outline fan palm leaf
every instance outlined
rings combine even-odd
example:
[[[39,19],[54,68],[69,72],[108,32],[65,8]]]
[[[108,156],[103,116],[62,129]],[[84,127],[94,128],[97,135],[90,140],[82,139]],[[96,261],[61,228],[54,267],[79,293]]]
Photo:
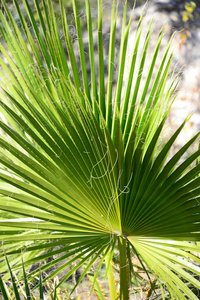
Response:
[[[32,35],[16,0],[14,2],[23,30],[24,38],[6,4],[3,0],[6,16],[0,11],[1,25],[0,29],[3,39],[0,49],[2,54],[0,61],[1,102],[0,141],[1,153],[0,220],[2,248],[0,253],[1,261],[5,254],[13,258],[10,264],[13,269],[20,268],[20,252],[24,252],[24,266],[27,267],[37,262],[46,260],[53,255],[58,255],[55,260],[45,264],[29,274],[34,276],[63,261],[45,280],[49,280],[76,261],[76,265],[60,280],[59,286],[82,265],[84,270],[77,284],[81,281],[97,259],[101,256],[98,269],[92,280],[94,285],[100,268],[105,259],[108,270],[114,249],[118,248],[120,259],[120,299],[129,299],[129,279],[127,275],[127,262],[131,265],[131,253],[136,254],[144,269],[156,274],[166,285],[174,299],[198,299],[183,279],[200,289],[200,284],[190,273],[199,274],[199,258],[192,253],[199,253],[199,245],[194,243],[200,240],[199,230],[200,164],[193,165],[200,155],[199,149],[181,163],[180,159],[198,138],[199,133],[184,145],[173,157],[169,159],[169,152],[188,119],[188,117],[165,144],[161,148],[159,143],[165,122],[168,116],[178,81],[174,74],[168,81],[172,57],[170,50],[172,40],[170,40],[157,73],[153,76],[157,57],[163,36],[163,28],[160,32],[147,74],[145,84],[141,88],[142,74],[146,67],[147,52],[152,30],[152,21],[147,31],[142,51],[139,56],[139,48],[143,26],[143,16],[139,19],[131,60],[128,80],[123,92],[124,75],[128,38],[133,11],[126,27],[127,1],[124,6],[116,88],[113,88],[117,15],[119,4],[113,1],[111,19],[107,85],[104,70],[104,61],[102,7],[102,0],[98,1],[98,77],[94,56],[93,27],[89,0],[85,1],[87,19],[91,84],[89,83],[79,14],[76,0],[73,0],[74,17],[77,33],[81,73],[78,66],[70,35],[68,22],[63,0],[60,0],[60,6],[65,47],[60,35],[51,1],[34,2],[40,25],[36,21],[28,1],[22,0],[35,35]],[[5,260],[0,263],[1,272],[7,271]],[[110,282],[113,300],[118,295]],[[67,58],[63,47],[67,48]]]

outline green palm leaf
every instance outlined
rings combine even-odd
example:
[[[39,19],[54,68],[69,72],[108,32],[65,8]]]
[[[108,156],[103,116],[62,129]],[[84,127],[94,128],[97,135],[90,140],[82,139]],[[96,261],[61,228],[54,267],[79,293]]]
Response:
[[[32,36],[17,1],[13,0],[26,38],[25,42],[5,2],[2,1],[5,8],[6,17],[0,12],[1,25],[0,29],[3,39],[0,49],[4,58],[0,58],[1,93],[0,136],[0,181],[0,223],[3,246],[0,250],[0,272],[6,271],[6,264],[3,259],[5,251],[13,271],[21,268],[20,254],[23,250],[24,267],[28,267],[37,262],[46,260],[54,255],[58,256],[53,262],[47,263],[28,275],[36,276],[61,262],[63,263],[44,279],[49,280],[75,262],[75,266],[61,278],[59,286],[82,265],[84,269],[77,285],[102,254],[96,274],[92,278],[93,287],[98,290],[99,286],[95,283],[99,270],[105,258],[112,300],[117,296],[109,269],[109,263],[115,250],[120,252],[120,299],[128,299],[130,278],[132,271],[131,253],[134,252],[151,281],[149,274],[154,273],[165,283],[174,299],[198,299],[183,279],[200,289],[200,284],[190,273],[199,274],[199,260],[192,252],[199,253],[199,233],[200,165],[192,164],[199,158],[200,150],[195,152],[183,162],[179,161],[199,136],[199,132],[189,141],[169,160],[168,155],[175,141],[188,119],[183,123],[166,143],[160,148],[159,141],[174,98],[174,92],[177,86],[177,78],[172,76],[168,84],[168,80],[172,56],[170,52],[171,39],[158,69],[153,79],[154,70],[163,35],[163,29],[159,34],[143,88],[141,82],[152,31],[152,21],[148,28],[140,58],[139,53],[143,23],[142,15],[138,24],[131,60],[129,77],[123,94],[122,90],[128,39],[132,14],[126,27],[127,1],[124,7],[119,55],[117,83],[114,90],[113,78],[114,74],[116,31],[117,16],[119,3],[113,2],[111,19],[107,86],[104,71],[104,57],[102,9],[102,1],[98,0],[98,55],[99,67],[95,66],[92,20],[89,0],[85,2],[87,20],[91,85],[89,83],[77,1],[73,0],[73,5],[78,41],[81,72],[79,72],[69,31],[68,22],[63,1],[60,0],[62,27],[68,56],[67,60],[57,25],[51,1],[42,1],[41,6],[34,0],[35,6],[38,15],[39,25],[36,21],[27,0],[23,1],[34,32]],[[7,272],[5,279],[10,276]]]

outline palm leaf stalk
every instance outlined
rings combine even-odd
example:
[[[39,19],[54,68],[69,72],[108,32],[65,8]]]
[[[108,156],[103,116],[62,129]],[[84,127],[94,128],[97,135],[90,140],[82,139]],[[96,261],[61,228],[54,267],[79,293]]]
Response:
[[[140,56],[139,49],[143,27],[143,16],[139,20],[131,59],[129,76],[123,92],[125,66],[128,39],[133,11],[127,24],[127,2],[125,2],[121,33],[121,44],[119,54],[117,82],[114,89],[114,73],[118,4],[113,1],[111,17],[109,53],[109,62],[104,61],[102,0],[98,0],[98,73],[95,65],[92,20],[89,0],[85,1],[87,19],[91,84],[89,83],[79,14],[76,0],[72,0],[78,40],[81,73],[78,66],[70,35],[68,21],[63,0],[59,0],[65,45],[63,46],[51,1],[42,1],[41,6],[34,0],[38,18],[36,22],[28,0],[22,0],[35,35],[32,35],[21,11],[17,0],[13,0],[23,29],[23,36],[4,0],[2,0],[6,16],[0,11],[1,25],[0,29],[3,40],[0,49],[2,55],[0,59],[1,106],[0,123],[0,160],[1,166],[0,181],[0,219],[2,248],[0,250],[0,269],[3,274],[7,269],[4,253],[9,257],[10,265],[13,270],[21,269],[20,254],[23,250],[23,259],[25,269],[37,262],[41,262],[57,254],[56,259],[31,272],[28,276],[36,276],[60,262],[64,263],[47,276],[44,281],[51,279],[69,266],[73,265],[72,269],[60,280],[59,286],[77,270],[80,266],[84,266],[84,270],[72,292],[90,269],[95,261],[101,257],[97,271],[92,280],[94,286],[100,268],[105,260],[109,276],[109,267],[114,251],[119,251],[120,283],[120,299],[129,299],[131,255],[135,253],[147,275],[153,273],[170,291],[172,299],[199,299],[183,280],[200,289],[200,284],[190,273],[200,275],[199,258],[192,253],[199,253],[199,232],[200,210],[199,201],[200,197],[199,178],[200,164],[192,164],[199,158],[200,150],[196,151],[182,162],[181,159],[191,145],[198,139],[199,132],[190,140],[170,159],[169,152],[188,119],[178,128],[167,142],[161,148],[159,142],[172,103],[177,85],[177,78],[169,74],[172,57],[170,40],[158,70],[155,75],[155,64],[164,33],[161,29],[149,67],[146,71],[147,53],[152,31],[152,21],[149,25]],[[110,279],[111,299],[116,299],[117,293],[113,288],[113,284]],[[143,71],[147,73],[145,84],[141,85]],[[107,63],[108,77],[107,83],[103,67]],[[8,278],[9,274],[5,272],[4,279]]]

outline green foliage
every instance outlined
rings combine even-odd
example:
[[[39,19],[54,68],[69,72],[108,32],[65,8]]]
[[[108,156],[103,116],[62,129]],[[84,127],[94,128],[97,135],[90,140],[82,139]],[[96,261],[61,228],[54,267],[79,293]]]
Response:
[[[23,262],[22,260],[23,276],[23,282],[20,282],[17,278],[16,274],[14,274],[12,270],[8,261],[7,257],[6,256],[6,261],[10,275],[12,284],[12,288],[4,282],[3,281],[1,277],[0,278],[0,285],[1,293],[3,297],[4,300],[17,299],[15,300],[26,299],[30,299],[28,300],[36,299],[37,292],[33,293],[28,283],[27,276],[27,275],[24,268]],[[44,299],[44,290],[45,286],[42,285],[42,275],[40,272],[39,280],[40,284],[39,285],[39,294],[40,300]],[[49,292],[49,296],[51,294],[50,298],[48,299],[57,300],[55,299],[60,300],[61,298],[59,297],[55,288],[53,291]]]
[[[170,40],[157,72],[155,72],[158,54],[164,33],[161,29],[149,67],[146,63],[153,22],[150,22],[143,44],[141,36],[143,31],[143,16],[139,20],[132,53],[128,78],[124,87],[125,65],[129,33],[133,11],[127,23],[127,2],[125,2],[121,31],[121,41],[118,59],[117,84],[113,80],[114,74],[118,4],[113,1],[110,30],[109,60],[104,62],[103,22],[102,1],[98,0],[98,67],[95,62],[91,9],[89,1],[85,1],[87,22],[90,74],[88,74],[77,1],[73,0],[73,9],[80,57],[76,57],[69,31],[69,25],[63,0],[59,0],[65,45],[63,45],[51,0],[42,1],[41,6],[34,0],[37,17],[37,21],[28,0],[22,0],[35,35],[31,33],[17,0],[13,0],[26,39],[25,40],[4,0],[3,1],[6,16],[0,11],[1,25],[0,29],[4,42],[0,47],[1,55],[0,60],[1,106],[0,123],[0,225],[1,229],[0,268],[4,281],[10,277],[5,260],[5,252],[9,260],[13,273],[21,269],[21,252],[23,252],[24,268],[28,269],[32,265],[39,262],[41,266],[29,273],[29,277],[33,278],[55,266],[54,270],[47,275],[43,282],[47,282],[65,270],[58,284],[59,287],[82,266],[83,271],[71,292],[72,293],[97,260],[98,266],[91,279],[95,290],[103,297],[96,281],[100,268],[106,262],[111,299],[115,299],[118,292],[120,299],[128,299],[130,283],[142,282],[141,276],[134,273],[132,257],[136,256],[149,280],[150,289],[147,298],[155,287],[154,282],[159,285],[165,300],[164,285],[168,289],[172,299],[198,299],[188,284],[200,289],[200,282],[190,273],[199,275],[200,271],[199,265],[200,259],[193,253],[199,253],[200,192],[199,163],[192,165],[199,158],[200,150],[196,151],[184,161],[180,159],[199,136],[199,132],[179,150],[173,157],[169,158],[170,150],[188,118],[160,148],[159,143],[163,129],[171,107],[178,82],[170,72],[172,57]],[[119,256],[120,290],[116,291],[110,264],[115,255]],[[142,74],[147,75],[143,86],[142,82]],[[109,71],[106,80],[105,65]],[[67,59],[64,47],[67,47]],[[55,260],[48,262],[52,256]]]

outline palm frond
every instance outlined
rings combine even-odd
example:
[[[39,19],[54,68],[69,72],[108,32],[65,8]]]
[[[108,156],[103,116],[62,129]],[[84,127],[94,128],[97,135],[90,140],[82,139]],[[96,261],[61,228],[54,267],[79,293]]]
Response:
[[[127,55],[127,47],[133,9],[127,25],[127,1],[124,6],[116,87],[113,80],[115,57],[116,28],[119,2],[113,1],[111,16],[110,36],[107,85],[104,70],[103,20],[102,1],[98,0],[98,58],[99,66],[95,66],[92,21],[90,3],[86,0],[85,4],[87,21],[91,86],[89,83],[80,20],[77,3],[73,0],[73,8],[78,41],[80,64],[80,72],[70,36],[68,22],[63,1],[60,0],[60,6],[65,45],[61,39],[51,1],[34,2],[39,22],[39,26],[27,0],[22,0],[34,32],[32,36],[17,0],[13,0],[26,38],[26,42],[4,0],[6,16],[0,11],[1,25],[0,29],[3,39],[0,49],[3,56],[0,60],[1,105],[0,124],[0,181],[0,222],[1,232],[0,239],[3,243],[0,252],[0,271],[5,272],[4,250],[8,258],[12,257],[10,264],[14,271],[20,268],[20,252],[24,251],[24,267],[46,260],[53,255],[58,255],[55,260],[42,266],[28,275],[35,276],[60,262],[64,263],[44,279],[48,281],[76,261],[76,265],[60,280],[59,286],[82,265],[84,270],[77,284],[81,281],[93,264],[102,255],[97,272],[92,279],[94,287],[99,288],[95,281],[103,261],[110,259],[118,244],[120,253],[121,297],[128,299],[128,285],[129,279],[126,273],[127,252],[132,248],[146,272],[154,272],[165,283],[174,299],[198,299],[183,279],[200,289],[199,283],[190,273],[199,274],[199,259],[192,252],[200,253],[199,244],[191,243],[200,241],[199,229],[200,165],[194,165],[200,154],[199,149],[184,161],[180,161],[188,149],[199,137],[199,132],[170,159],[168,155],[176,139],[188,120],[188,117],[165,144],[160,148],[161,135],[172,104],[178,81],[175,74],[168,80],[172,58],[170,50],[172,38],[169,42],[156,75],[154,70],[163,36],[163,29],[160,31],[143,88],[141,84],[151,36],[153,20],[149,23],[141,55],[139,55],[139,47],[143,30],[143,14],[139,21],[134,42],[127,84],[123,92],[125,62]],[[132,268],[130,252],[127,259]],[[116,298],[116,290],[111,298]]]

